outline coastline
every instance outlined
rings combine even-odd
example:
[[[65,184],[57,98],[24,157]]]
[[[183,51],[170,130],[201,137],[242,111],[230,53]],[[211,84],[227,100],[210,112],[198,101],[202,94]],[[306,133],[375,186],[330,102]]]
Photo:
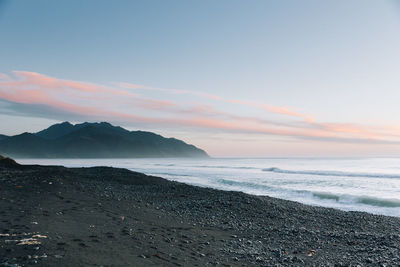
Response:
[[[0,244],[0,265],[14,264],[25,266],[37,263],[41,266],[167,266],[233,266],[288,265],[301,266],[320,265],[331,266],[336,265],[391,265],[400,263],[400,218],[357,212],[347,212],[329,208],[315,207],[281,199],[248,195],[244,193],[197,187],[121,169],[106,167],[74,168],[0,164]]]

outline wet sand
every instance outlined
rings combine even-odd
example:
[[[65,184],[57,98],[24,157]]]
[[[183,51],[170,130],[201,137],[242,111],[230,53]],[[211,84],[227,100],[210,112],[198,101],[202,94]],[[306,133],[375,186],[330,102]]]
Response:
[[[75,168],[32,166],[23,166],[0,160],[0,266],[220,266],[391,266],[400,264],[400,218],[381,216],[358,212],[345,212],[333,209],[314,207],[274,198],[253,196],[238,192],[229,192],[191,186],[121,169],[101,167],[89,168]]]

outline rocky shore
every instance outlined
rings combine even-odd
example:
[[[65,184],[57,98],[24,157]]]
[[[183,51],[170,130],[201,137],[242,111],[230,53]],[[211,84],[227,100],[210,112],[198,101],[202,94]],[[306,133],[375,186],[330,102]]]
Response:
[[[400,266],[400,218],[380,216],[357,212],[348,212],[304,205],[294,202],[267,197],[257,197],[238,192],[229,192],[191,186],[122,169],[102,167],[88,168],[74,168],[19,165],[9,159],[0,159],[0,266],[220,266]]]

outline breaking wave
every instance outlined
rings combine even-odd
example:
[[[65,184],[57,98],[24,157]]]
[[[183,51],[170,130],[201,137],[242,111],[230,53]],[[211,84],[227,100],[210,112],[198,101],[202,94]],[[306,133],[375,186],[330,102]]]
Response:
[[[246,170],[251,169],[260,169],[258,168],[253,167],[239,166],[221,166],[205,165],[200,165],[196,166],[192,166],[192,167],[203,168],[222,169],[242,169]]]
[[[262,171],[267,172],[281,173],[288,174],[300,174],[307,175],[328,176],[353,177],[358,177],[379,178],[395,178],[400,179],[400,175],[396,174],[371,173],[356,173],[352,172],[332,171],[326,171],[320,170],[322,171],[306,170],[286,170],[275,167],[270,167],[272,168],[268,168],[262,169]]]
[[[367,205],[372,206],[383,207],[387,207],[391,208],[400,207],[400,199],[390,199],[380,198],[368,196],[360,196],[342,195],[338,195],[330,193],[312,192],[313,197],[316,197],[320,199],[324,199],[333,200],[337,202],[349,202]]]

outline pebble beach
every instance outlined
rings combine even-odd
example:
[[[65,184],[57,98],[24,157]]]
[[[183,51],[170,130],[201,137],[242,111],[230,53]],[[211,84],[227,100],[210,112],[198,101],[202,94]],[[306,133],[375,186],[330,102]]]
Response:
[[[20,165],[8,159],[1,159],[0,167],[0,266],[204,266],[395,266],[400,264],[400,218],[357,212],[347,212],[329,208],[315,207],[275,198],[249,195],[244,193],[197,187],[123,169],[104,167],[80,168],[68,168],[57,166]]]

